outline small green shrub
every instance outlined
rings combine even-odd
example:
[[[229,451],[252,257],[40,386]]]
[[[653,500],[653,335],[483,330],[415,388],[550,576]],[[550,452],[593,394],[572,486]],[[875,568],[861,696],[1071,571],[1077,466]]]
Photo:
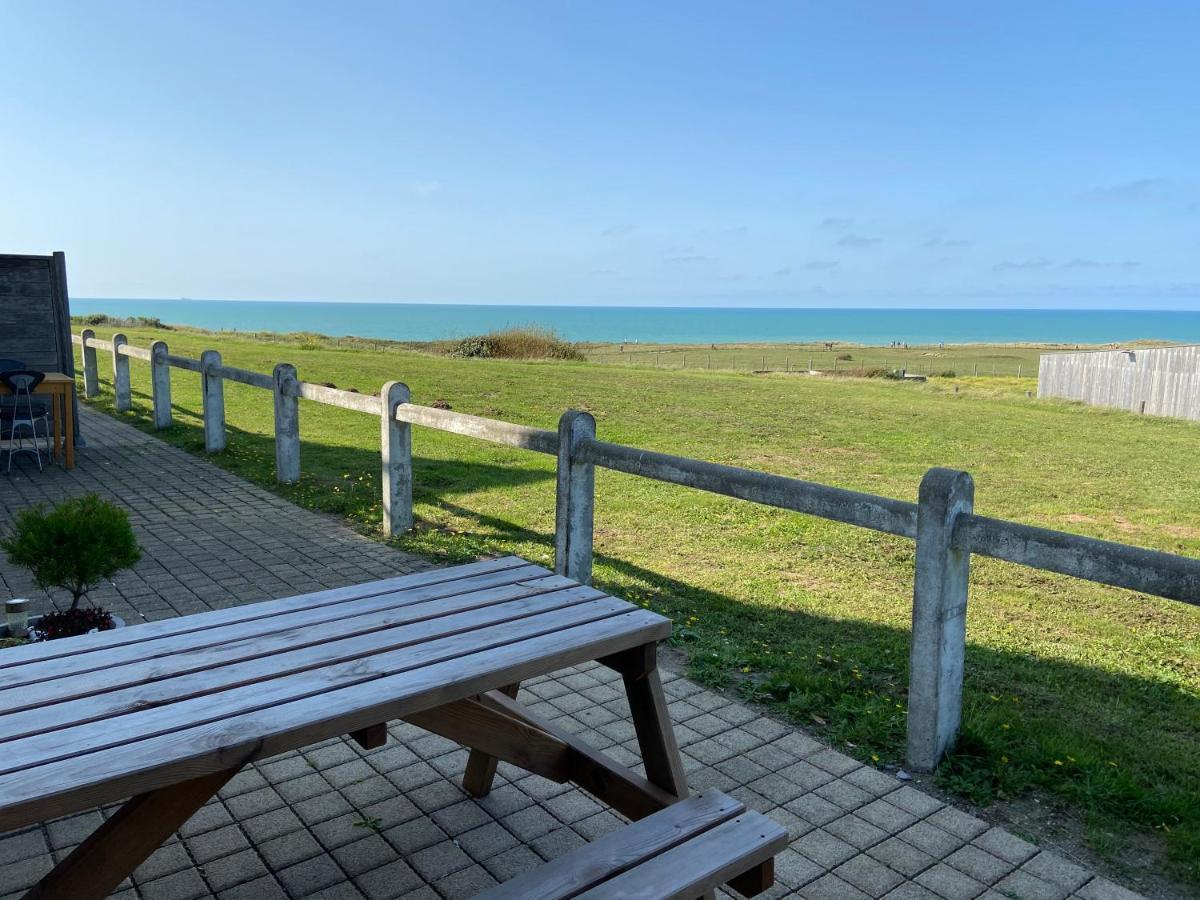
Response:
[[[510,328],[464,338],[449,347],[448,355],[461,358],[553,359],[584,361],[585,356],[576,344],[565,340],[551,329],[532,326]]]
[[[843,353],[836,356],[837,361],[853,361],[853,356],[849,353]]]
[[[141,553],[125,511],[92,493],[63,502],[49,510],[40,505],[21,512],[11,533],[0,542],[0,548],[6,551],[10,563],[26,568],[32,573],[37,584],[44,590],[57,588],[72,594],[71,610],[77,610],[80,599],[103,580],[110,580],[120,570],[131,567],[140,559]]]

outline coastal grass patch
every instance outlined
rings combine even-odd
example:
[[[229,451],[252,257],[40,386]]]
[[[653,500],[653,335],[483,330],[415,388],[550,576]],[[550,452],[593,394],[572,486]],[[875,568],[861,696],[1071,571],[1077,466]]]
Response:
[[[408,382],[416,403],[442,401],[459,411],[552,429],[567,407],[591,411],[601,438],[911,500],[929,466],[961,467],[974,475],[978,512],[1188,555],[1200,556],[1200,485],[1192,472],[1198,425],[1027,397],[1027,377],[936,378],[924,383],[616,367],[588,363],[454,359],[422,353],[273,345],[236,337],[134,330],[128,336],[139,347],[161,337],[175,353],[194,356],[215,343],[228,363],[268,373],[281,358],[296,365],[302,378],[373,392],[391,378]],[[978,557],[972,561],[962,739],[938,774],[942,785],[979,804],[1040,793],[1081,815],[1100,850],[1153,837],[1178,876],[1200,885],[1200,609]],[[691,676],[763,703],[864,760],[880,766],[903,764],[914,545],[905,539],[602,470],[597,472],[596,585],[673,618],[674,644],[686,652]],[[438,561],[463,561],[488,553],[515,553],[548,566],[553,556],[554,459],[425,429],[414,432],[416,528],[394,543]],[[368,532],[379,529],[379,422],[366,415],[301,403],[302,479],[294,487],[274,484],[271,397],[264,391],[226,383],[229,449],[213,461],[307,507],[341,515]],[[175,424],[159,437],[202,454],[199,376],[172,371]],[[149,367],[133,360],[134,409],[120,418],[150,431]],[[98,403],[112,410],[109,384]]]

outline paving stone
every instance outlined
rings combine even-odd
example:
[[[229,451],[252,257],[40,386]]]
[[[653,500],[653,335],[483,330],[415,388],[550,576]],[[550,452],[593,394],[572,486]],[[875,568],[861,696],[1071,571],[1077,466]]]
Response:
[[[858,850],[865,850],[888,837],[888,833],[872,824],[850,813],[823,826],[825,830],[850,844]]]
[[[1056,854],[1043,851],[1027,861],[1021,866],[1021,870],[1059,886],[1071,893],[1086,882],[1091,875],[1088,871]]]
[[[1096,877],[1077,890],[1077,895],[1084,900],[1137,900],[1139,895],[1103,877]]]
[[[134,879],[139,882],[148,882],[188,868],[193,865],[192,859],[187,853],[182,842],[176,841],[160,847],[134,871]]]
[[[869,896],[833,874],[829,874],[799,889],[799,895],[807,900],[870,900]]]
[[[355,886],[370,900],[393,900],[424,886],[421,877],[403,860],[394,860],[353,879]]]
[[[1057,885],[1043,880],[1027,872],[1019,870],[1007,876],[995,885],[995,890],[1002,895],[1019,897],[1023,900],[1063,900],[1071,892]]]
[[[572,829],[568,827],[560,827],[531,841],[529,846],[546,860],[551,860],[574,850],[586,843],[582,837]]]
[[[197,870],[188,869],[155,880],[139,886],[140,891],[145,900],[191,900],[209,896],[210,892]]]
[[[941,802],[909,786],[904,786],[888,795],[888,802],[911,813],[919,818],[929,815],[943,806]]]
[[[952,807],[943,807],[927,817],[926,821],[954,835],[962,837],[966,840],[970,840],[987,831],[989,826],[981,820]]]
[[[276,876],[285,889],[293,896],[308,896],[323,889],[345,881],[345,875],[331,857],[324,855],[319,855],[277,872]]]
[[[533,869],[545,862],[526,845],[520,844],[515,847],[485,860],[482,865],[500,882],[506,881],[522,873]]]
[[[811,860],[828,869],[832,869],[856,854],[855,848],[839,838],[819,828],[803,836],[792,845],[795,850]]]
[[[436,882],[433,886],[443,897],[451,898],[462,897],[471,897],[496,885],[497,881],[489,872],[480,865],[476,864],[452,874]]]
[[[971,900],[976,897],[985,889],[985,885],[963,873],[943,863],[938,863],[918,875],[915,881],[947,900]]]
[[[911,878],[935,863],[935,858],[898,838],[892,837],[866,851],[871,857],[891,867],[904,876]]]
[[[949,834],[924,821],[918,822],[898,834],[900,838],[921,850],[939,859],[947,856],[962,845],[966,840]]]
[[[446,840],[414,853],[408,860],[411,866],[428,882],[432,882],[471,865],[472,861],[461,848],[449,840]]]
[[[497,822],[489,822],[482,826],[458,835],[457,840],[460,847],[477,861],[484,861],[495,855],[518,845],[518,840],[506,829]]]
[[[956,851],[946,858],[945,862],[960,871],[985,884],[993,884],[1012,871],[1013,865],[992,855],[973,845],[969,845]]]
[[[273,877],[268,875],[235,886],[219,892],[217,896],[221,900],[286,900],[287,896]]]
[[[221,891],[247,881],[253,880],[268,875],[268,871],[258,854],[251,848],[211,861],[203,865],[204,877],[213,891]]]
[[[861,854],[852,858],[837,868],[834,874],[862,891],[872,898],[881,897],[905,880],[894,871],[866,854]]]
[[[974,839],[972,843],[981,849],[1001,859],[1014,864],[1020,864],[1034,855],[1038,851],[1036,846],[999,828],[992,828]]]
[[[883,799],[878,799],[857,810],[856,814],[861,818],[892,834],[897,833],[915,822],[917,818],[906,810],[900,808],[889,803]]]
[[[335,849],[331,853],[346,874],[352,877],[364,874],[385,864],[395,858],[395,849],[380,834],[369,834],[361,839]]]

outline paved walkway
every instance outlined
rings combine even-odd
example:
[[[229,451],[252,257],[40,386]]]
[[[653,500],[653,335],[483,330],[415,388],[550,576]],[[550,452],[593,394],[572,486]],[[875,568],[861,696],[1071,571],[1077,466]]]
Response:
[[[459,787],[467,753],[451,742],[405,724],[395,724],[388,745],[372,752],[340,739],[265,761],[244,771],[143,865],[118,896],[176,900],[207,897],[464,898],[620,826],[621,820],[584,793],[501,764],[494,791],[482,801],[470,800]],[[787,826],[792,844],[778,859],[775,897],[836,898],[1001,898],[1114,900],[1136,896],[1060,857],[951,807],[741,704],[664,671],[673,719],[692,788],[718,787]],[[336,521],[302,510],[190,455],[85,408],[81,420],[89,445],[70,474],[56,467],[41,475],[27,463],[0,484],[0,532],[24,505],[95,491],[127,505],[145,553],[140,565],[95,595],[130,624],[383,577],[425,567],[429,564],[364,537]],[[618,676],[595,664],[527,683],[521,701],[629,765],[637,765],[637,746]],[[94,828],[105,808],[0,836],[0,900],[16,897]],[[0,562],[0,593],[45,599],[21,573]]]

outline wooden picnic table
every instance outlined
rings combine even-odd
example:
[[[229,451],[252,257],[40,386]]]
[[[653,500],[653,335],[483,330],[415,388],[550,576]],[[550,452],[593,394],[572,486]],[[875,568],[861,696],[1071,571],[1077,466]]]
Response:
[[[58,372],[45,372],[43,381],[32,391],[36,395],[47,395],[51,398],[53,437],[53,456],[62,456],[65,468],[69,470],[74,468],[74,453],[75,449],[74,432],[74,401],[75,379],[71,376]],[[12,393],[4,383],[0,381],[0,396]]]
[[[687,789],[655,661],[655,644],[670,634],[670,620],[514,557],[508,557],[0,651],[0,832],[133,797],[37,884],[27,897],[101,898],[111,891],[246,764],[346,733],[368,748],[386,742],[386,722],[403,719],[471,748],[463,785],[476,797],[488,793],[498,758],[559,782],[573,782],[631,819],[643,819],[687,797]],[[622,674],[647,774],[644,778],[526,709],[514,699],[520,681],[595,659]]]

